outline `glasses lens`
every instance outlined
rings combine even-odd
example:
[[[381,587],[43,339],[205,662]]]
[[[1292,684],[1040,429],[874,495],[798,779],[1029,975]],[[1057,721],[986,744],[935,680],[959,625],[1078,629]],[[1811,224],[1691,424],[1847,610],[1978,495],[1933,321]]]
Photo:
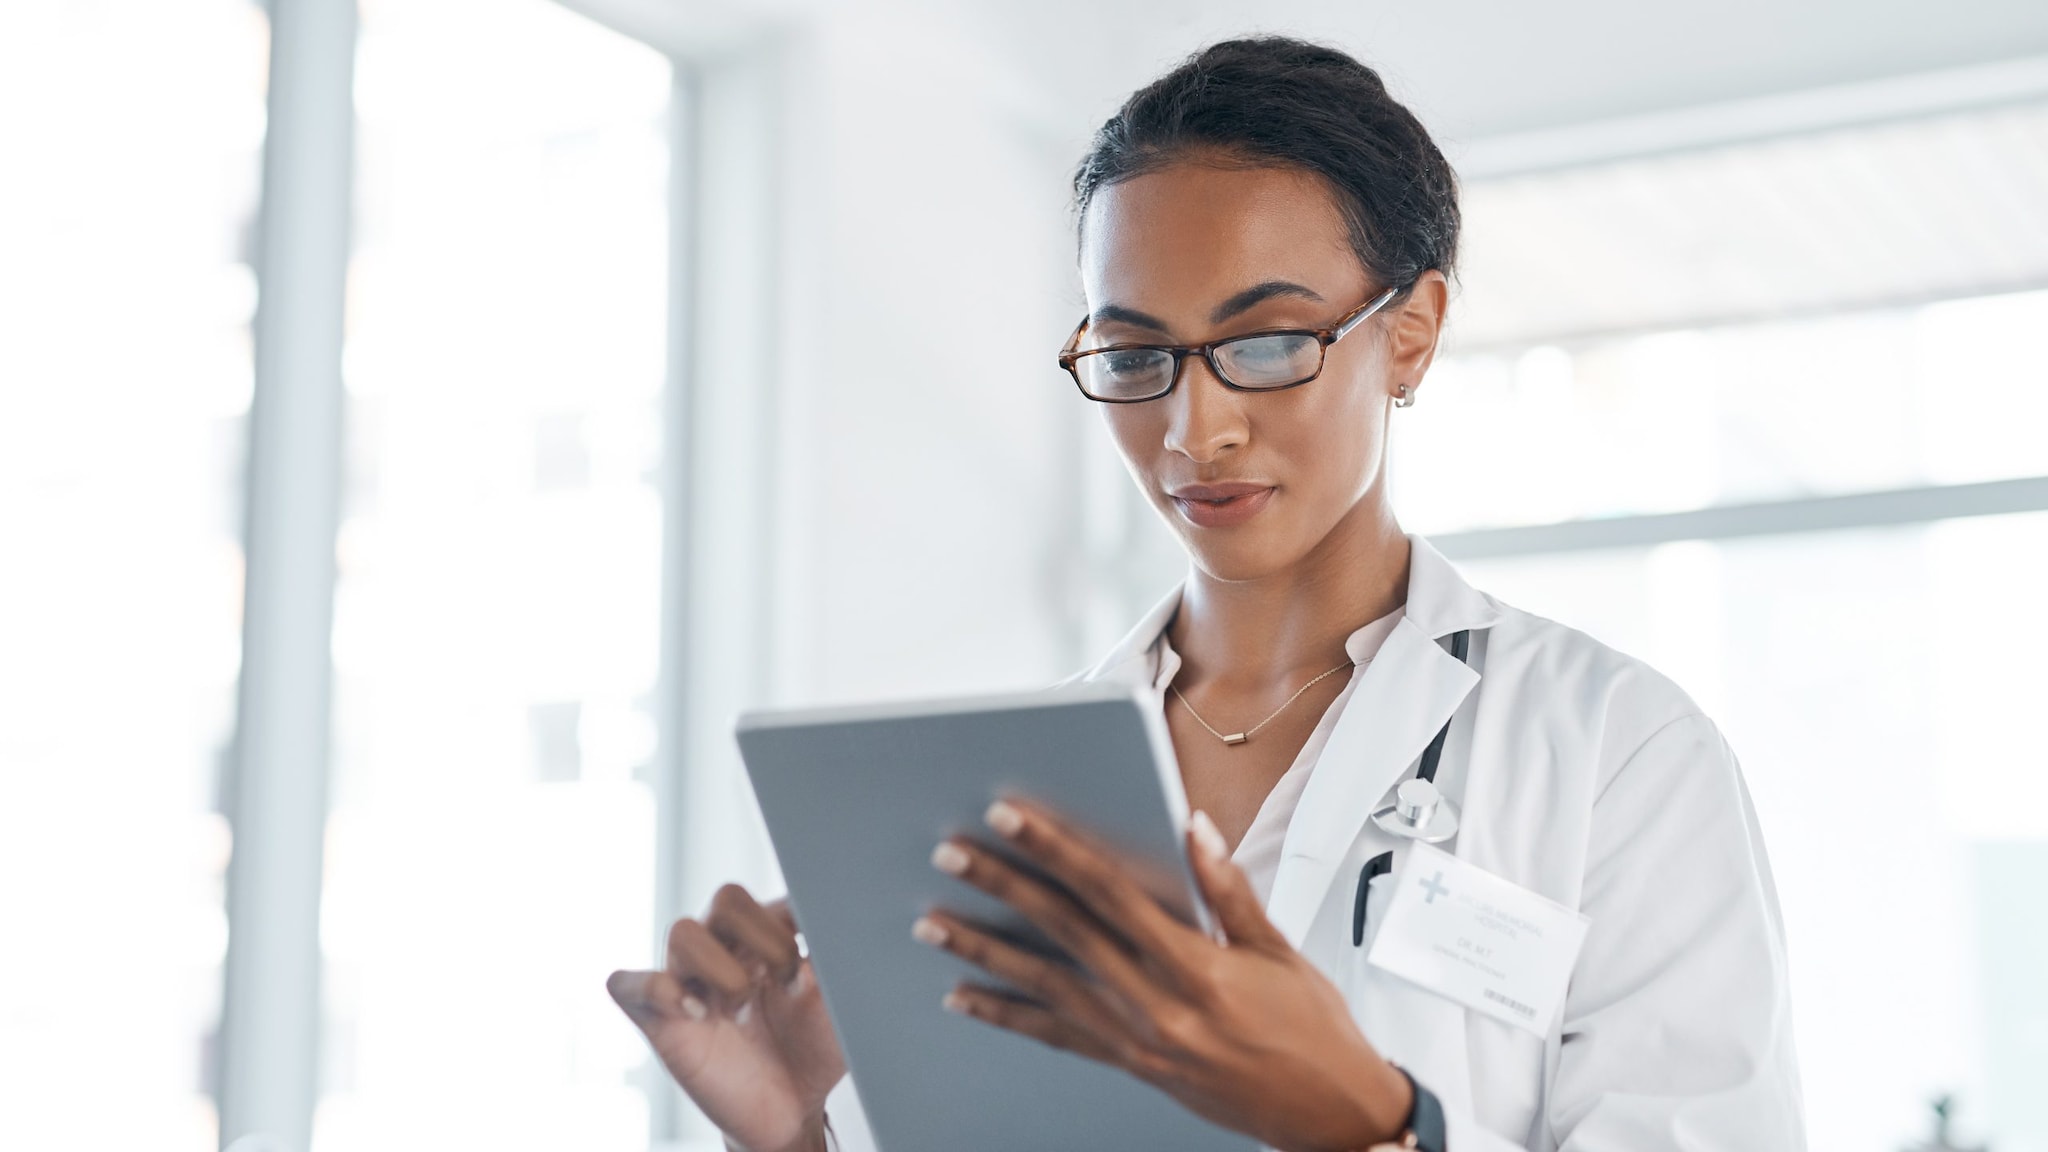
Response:
[[[1172,380],[1175,361],[1171,353],[1152,349],[1103,350],[1082,356],[1074,361],[1074,369],[1086,393],[1093,397],[1111,401],[1147,398],[1166,391]]]
[[[1322,347],[1318,339],[1310,334],[1284,333],[1250,337],[1225,343],[1214,350],[1217,360],[1229,382],[1241,388],[1273,388],[1299,383],[1312,377],[1321,369]]]

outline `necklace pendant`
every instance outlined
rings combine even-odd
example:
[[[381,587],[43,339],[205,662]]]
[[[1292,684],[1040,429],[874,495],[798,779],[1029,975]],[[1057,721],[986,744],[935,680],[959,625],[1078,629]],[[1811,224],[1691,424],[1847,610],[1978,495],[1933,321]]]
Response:
[[[1246,731],[1233,734],[1223,735],[1221,737],[1223,743],[1228,746],[1232,746],[1244,744],[1248,741],[1249,735]]]

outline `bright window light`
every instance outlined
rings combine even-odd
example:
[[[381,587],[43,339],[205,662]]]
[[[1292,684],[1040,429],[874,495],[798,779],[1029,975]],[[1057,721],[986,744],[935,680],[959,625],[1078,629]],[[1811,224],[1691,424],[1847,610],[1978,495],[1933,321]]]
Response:
[[[266,28],[261,7],[247,1],[13,0],[0,6],[0,134],[8,155],[0,188],[0,670],[0,982],[0,1147],[11,1149],[145,1148],[205,1152],[218,1147],[211,1077],[226,938],[223,887],[230,833],[217,807],[239,663],[241,556],[237,479],[252,372],[249,326],[256,295],[245,248],[255,209],[264,127]]]
[[[1430,372],[1419,405],[1396,420],[1395,493],[1407,524],[1431,532],[1644,513],[2048,474],[2048,290],[1950,301],[1876,312],[1626,336],[1570,347],[1553,344],[1451,356]]]
[[[658,474],[664,376],[670,68],[665,58],[544,0],[380,0],[363,3],[357,81],[357,218],[346,336],[347,462],[334,642],[336,759],[322,919],[326,1013],[316,1151],[644,1149],[649,1133],[647,1098],[631,1078],[645,1062],[644,1045],[603,991],[608,971],[647,958],[652,928],[655,823],[650,775],[661,561]]]

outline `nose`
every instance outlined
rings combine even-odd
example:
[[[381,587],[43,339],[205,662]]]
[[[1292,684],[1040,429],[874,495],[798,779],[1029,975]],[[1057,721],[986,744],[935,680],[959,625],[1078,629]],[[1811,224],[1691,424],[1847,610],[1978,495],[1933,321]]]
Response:
[[[1227,451],[1245,445],[1250,431],[1242,406],[1243,395],[1227,388],[1202,356],[1189,356],[1182,362],[1182,376],[1176,388],[1162,402],[1170,406],[1164,446],[1198,464],[1209,464]]]

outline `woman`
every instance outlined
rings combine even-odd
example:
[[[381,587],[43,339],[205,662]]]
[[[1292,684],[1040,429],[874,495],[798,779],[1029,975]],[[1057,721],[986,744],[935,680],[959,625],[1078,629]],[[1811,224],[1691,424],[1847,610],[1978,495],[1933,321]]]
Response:
[[[1281,1149],[1723,1149],[1756,1152],[1803,1147],[1780,922],[1764,852],[1736,762],[1714,727],[1676,687],[1639,663],[1472,590],[1424,541],[1402,535],[1385,490],[1388,422],[1418,395],[1444,324],[1459,221],[1452,171],[1421,127],[1367,68],[1340,52],[1284,38],[1218,43],[1131,98],[1100,132],[1076,176],[1082,276],[1090,311],[1060,359],[1103,415],[1131,474],[1190,554],[1188,580],[1087,676],[1132,681],[1164,710],[1191,807],[1190,858],[1226,939],[1217,941],[1166,918],[1043,810],[997,803],[988,823],[1078,895],[1060,896],[962,838],[935,847],[933,865],[1029,914],[1081,961],[1086,975],[1043,963],[938,911],[911,930],[1031,995],[1024,1001],[963,983],[944,1007],[1127,1070],[1204,1116]],[[675,925],[665,972],[616,974],[611,989],[677,1079],[735,1146],[757,1152],[824,1147],[828,1099],[845,1068],[787,911],[728,886],[704,918]],[[1589,918],[1561,1006],[1547,1029],[1520,1030],[1368,964],[1365,958],[1391,901],[1388,862],[1415,850],[1370,818],[1444,728],[1437,785],[1463,816],[1450,848],[1459,859]]]

